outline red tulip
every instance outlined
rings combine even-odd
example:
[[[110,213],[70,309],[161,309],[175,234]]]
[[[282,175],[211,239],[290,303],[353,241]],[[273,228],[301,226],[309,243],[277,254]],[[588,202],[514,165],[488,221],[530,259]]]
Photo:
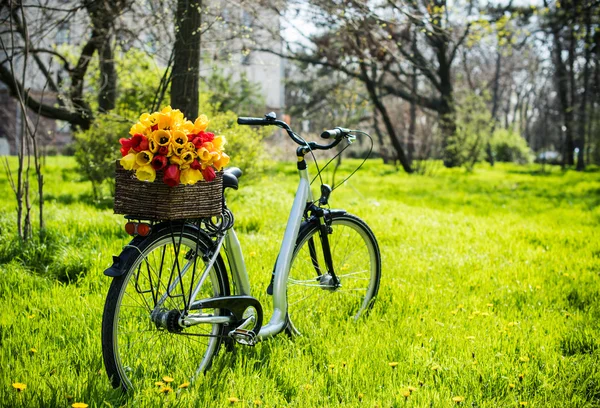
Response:
[[[158,124],[153,125],[151,126],[151,130],[154,131],[158,130]]]
[[[168,146],[161,146],[158,151],[159,154],[165,156],[167,156],[169,151]]]
[[[203,132],[203,131],[198,134],[199,137],[202,141],[202,143],[208,142],[212,142],[213,141],[215,136],[214,133],[208,132]]]
[[[167,157],[165,156],[159,155],[155,155],[152,160],[151,165],[154,170],[160,170],[164,169],[167,165]]]
[[[177,186],[180,182],[180,171],[178,165],[174,164],[170,164],[166,169],[164,173],[163,181],[168,185],[171,187],[173,187]]]
[[[191,168],[195,170],[201,170],[202,168],[200,162],[196,159],[194,159],[194,160],[190,165]]]
[[[211,167],[207,167],[207,168],[202,170],[202,174],[205,180],[207,181],[211,181],[215,179],[216,175],[216,174],[213,168]]]
[[[148,150],[149,148],[149,142],[146,136],[142,136],[142,139],[138,147],[140,150],[138,151]]]
[[[132,141],[131,139],[121,138],[120,137],[119,142],[123,148],[127,148],[127,149],[131,148]]]
[[[130,149],[129,147],[122,147],[121,146],[120,151],[123,157],[127,155]]]

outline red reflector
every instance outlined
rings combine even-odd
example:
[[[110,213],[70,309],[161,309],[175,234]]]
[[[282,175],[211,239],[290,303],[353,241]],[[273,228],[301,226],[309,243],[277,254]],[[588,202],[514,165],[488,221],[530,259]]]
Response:
[[[126,233],[132,236],[136,233],[136,224],[132,222],[127,222],[125,226],[125,229]]]
[[[143,236],[148,236],[151,230],[150,225],[142,223],[141,223],[137,225],[137,234]]]

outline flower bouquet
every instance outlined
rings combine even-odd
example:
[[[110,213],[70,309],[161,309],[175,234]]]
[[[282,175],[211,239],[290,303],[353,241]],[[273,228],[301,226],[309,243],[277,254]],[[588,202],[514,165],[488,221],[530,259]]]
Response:
[[[129,133],[131,137],[120,139],[122,157],[117,164],[114,212],[120,214],[124,214],[143,219],[171,219],[208,217],[220,214],[222,209],[222,168],[229,163],[229,156],[224,152],[225,138],[206,131],[209,123],[207,116],[202,115],[193,122],[185,119],[182,112],[167,107],[158,112],[142,114],[136,124],[132,126]]]

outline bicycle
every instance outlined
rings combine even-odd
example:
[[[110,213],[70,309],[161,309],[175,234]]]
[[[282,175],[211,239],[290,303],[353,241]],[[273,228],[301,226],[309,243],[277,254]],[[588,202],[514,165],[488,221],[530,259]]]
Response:
[[[321,195],[316,201],[312,194],[305,156],[313,151],[332,149],[344,140],[351,142],[360,131],[338,128],[323,132],[321,137],[333,140],[328,145],[305,141],[284,122],[276,119],[274,112],[262,118],[238,118],[239,125],[276,126],[286,131],[288,136],[299,145],[297,149],[299,183],[269,286],[266,291],[273,297],[274,311],[268,323],[263,325],[262,305],[250,292],[250,283],[239,241],[233,227],[234,219],[224,200],[222,216],[206,219],[172,221],[146,220],[128,221],[126,229],[134,237],[104,273],[113,278],[105,303],[102,326],[102,345],[105,368],[113,387],[128,390],[139,384],[151,385],[165,375],[193,382],[197,375],[207,370],[223,342],[251,345],[285,331],[291,334],[315,335],[324,325],[349,317],[356,320],[369,311],[378,292],[381,274],[381,262],[378,244],[374,234],[365,222],[343,210],[329,209],[329,203],[332,187],[321,184]],[[230,168],[223,173],[223,188],[238,189],[239,168]]]

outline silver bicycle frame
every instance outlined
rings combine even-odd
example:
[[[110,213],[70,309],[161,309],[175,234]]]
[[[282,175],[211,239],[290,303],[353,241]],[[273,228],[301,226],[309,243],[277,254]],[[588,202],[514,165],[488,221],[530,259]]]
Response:
[[[268,323],[262,327],[257,335],[259,339],[265,339],[273,336],[284,330],[286,324],[287,306],[286,286],[292,257],[307,201],[313,201],[308,173],[305,169],[299,171],[300,179],[281,245],[274,271],[273,292],[273,301],[274,311]],[[229,260],[232,275],[238,295],[250,295],[250,283],[239,241],[233,228],[227,231],[225,238],[226,254]]]

